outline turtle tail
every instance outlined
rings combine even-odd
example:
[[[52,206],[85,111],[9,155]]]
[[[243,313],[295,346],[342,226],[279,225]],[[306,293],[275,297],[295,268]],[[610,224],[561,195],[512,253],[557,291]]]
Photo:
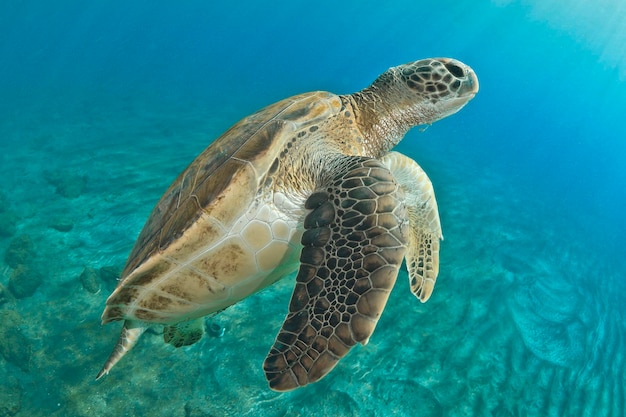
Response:
[[[115,347],[109,356],[104,365],[96,377],[96,381],[109,372],[122,357],[130,350],[131,350],[147,327],[141,325],[137,322],[126,320],[124,323],[122,330]]]

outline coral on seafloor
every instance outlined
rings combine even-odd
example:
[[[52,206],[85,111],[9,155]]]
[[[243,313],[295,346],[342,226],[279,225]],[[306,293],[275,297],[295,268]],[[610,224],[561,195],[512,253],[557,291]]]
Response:
[[[0,306],[7,302],[14,301],[14,297],[11,293],[5,286],[0,283]]]
[[[43,174],[47,182],[55,187],[57,193],[62,196],[71,199],[77,198],[84,192],[86,184],[87,178],[85,175],[81,175],[71,171],[63,170],[45,170]]]
[[[11,363],[25,372],[29,371],[32,350],[31,341],[20,331],[21,319],[16,311],[9,310],[0,311],[0,353],[6,361]]]
[[[0,417],[9,417],[17,415],[21,408],[22,398],[22,389],[17,378],[10,375],[2,382],[2,389],[0,389]]]
[[[25,298],[33,295],[36,290],[41,284],[43,280],[42,274],[30,267],[25,265],[18,265],[13,271],[9,279],[9,289],[16,298]]]
[[[34,246],[29,235],[24,234],[16,237],[11,241],[5,253],[4,259],[6,264],[12,268],[17,268],[18,265],[27,264],[30,259],[34,257],[35,253],[34,250]]]

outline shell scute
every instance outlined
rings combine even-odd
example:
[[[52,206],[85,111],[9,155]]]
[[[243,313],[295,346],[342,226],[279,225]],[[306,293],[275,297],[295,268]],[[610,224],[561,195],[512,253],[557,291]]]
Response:
[[[275,103],[244,119],[232,127],[207,148],[177,177],[153,209],[132,250],[117,288],[109,299],[102,318],[104,322],[126,318],[162,323],[175,322],[178,308],[181,317],[194,314],[190,306],[182,307],[175,303],[150,303],[150,308],[143,308],[139,302],[155,289],[164,294],[196,304],[214,303],[222,308],[229,303],[232,285],[248,286],[244,281],[250,276],[271,273],[273,259],[277,259],[290,249],[285,240],[271,241],[261,249],[249,247],[245,240],[235,248],[230,245],[227,233],[254,203],[269,171],[276,165],[287,145],[300,132],[339,112],[341,105],[340,97],[324,92],[314,92],[300,95]],[[201,255],[209,247],[210,255]],[[206,314],[207,309],[196,308]]]

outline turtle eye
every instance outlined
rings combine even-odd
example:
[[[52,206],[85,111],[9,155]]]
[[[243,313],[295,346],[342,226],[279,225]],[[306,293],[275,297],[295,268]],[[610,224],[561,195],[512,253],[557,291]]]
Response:
[[[460,78],[464,77],[464,72],[462,68],[457,65],[453,63],[446,63],[445,66],[449,72],[453,75],[458,78]]]

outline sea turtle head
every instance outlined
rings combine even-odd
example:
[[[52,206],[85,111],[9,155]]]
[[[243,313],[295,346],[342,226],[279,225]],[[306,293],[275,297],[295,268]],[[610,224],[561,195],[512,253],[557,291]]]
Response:
[[[377,78],[369,88],[385,98],[389,104],[391,113],[400,118],[411,126],[422,124],[429,124],[455,113],[474,97],[479,87],[477,76],[470,67],[457,60],[446,58],[433,58],[416,61],[391,68]]]
[[[447,58],[433,58],[416,61],[391,68],[382,74],[368,87],[350,96],[357,114],[355,120],[364,138],[369,154],[376,156],[389,151],[402,139],[408,130],[417,125],[427,125],[457,112],[475,96],[479,87],[477,76],[470,67],[456,60]]]

